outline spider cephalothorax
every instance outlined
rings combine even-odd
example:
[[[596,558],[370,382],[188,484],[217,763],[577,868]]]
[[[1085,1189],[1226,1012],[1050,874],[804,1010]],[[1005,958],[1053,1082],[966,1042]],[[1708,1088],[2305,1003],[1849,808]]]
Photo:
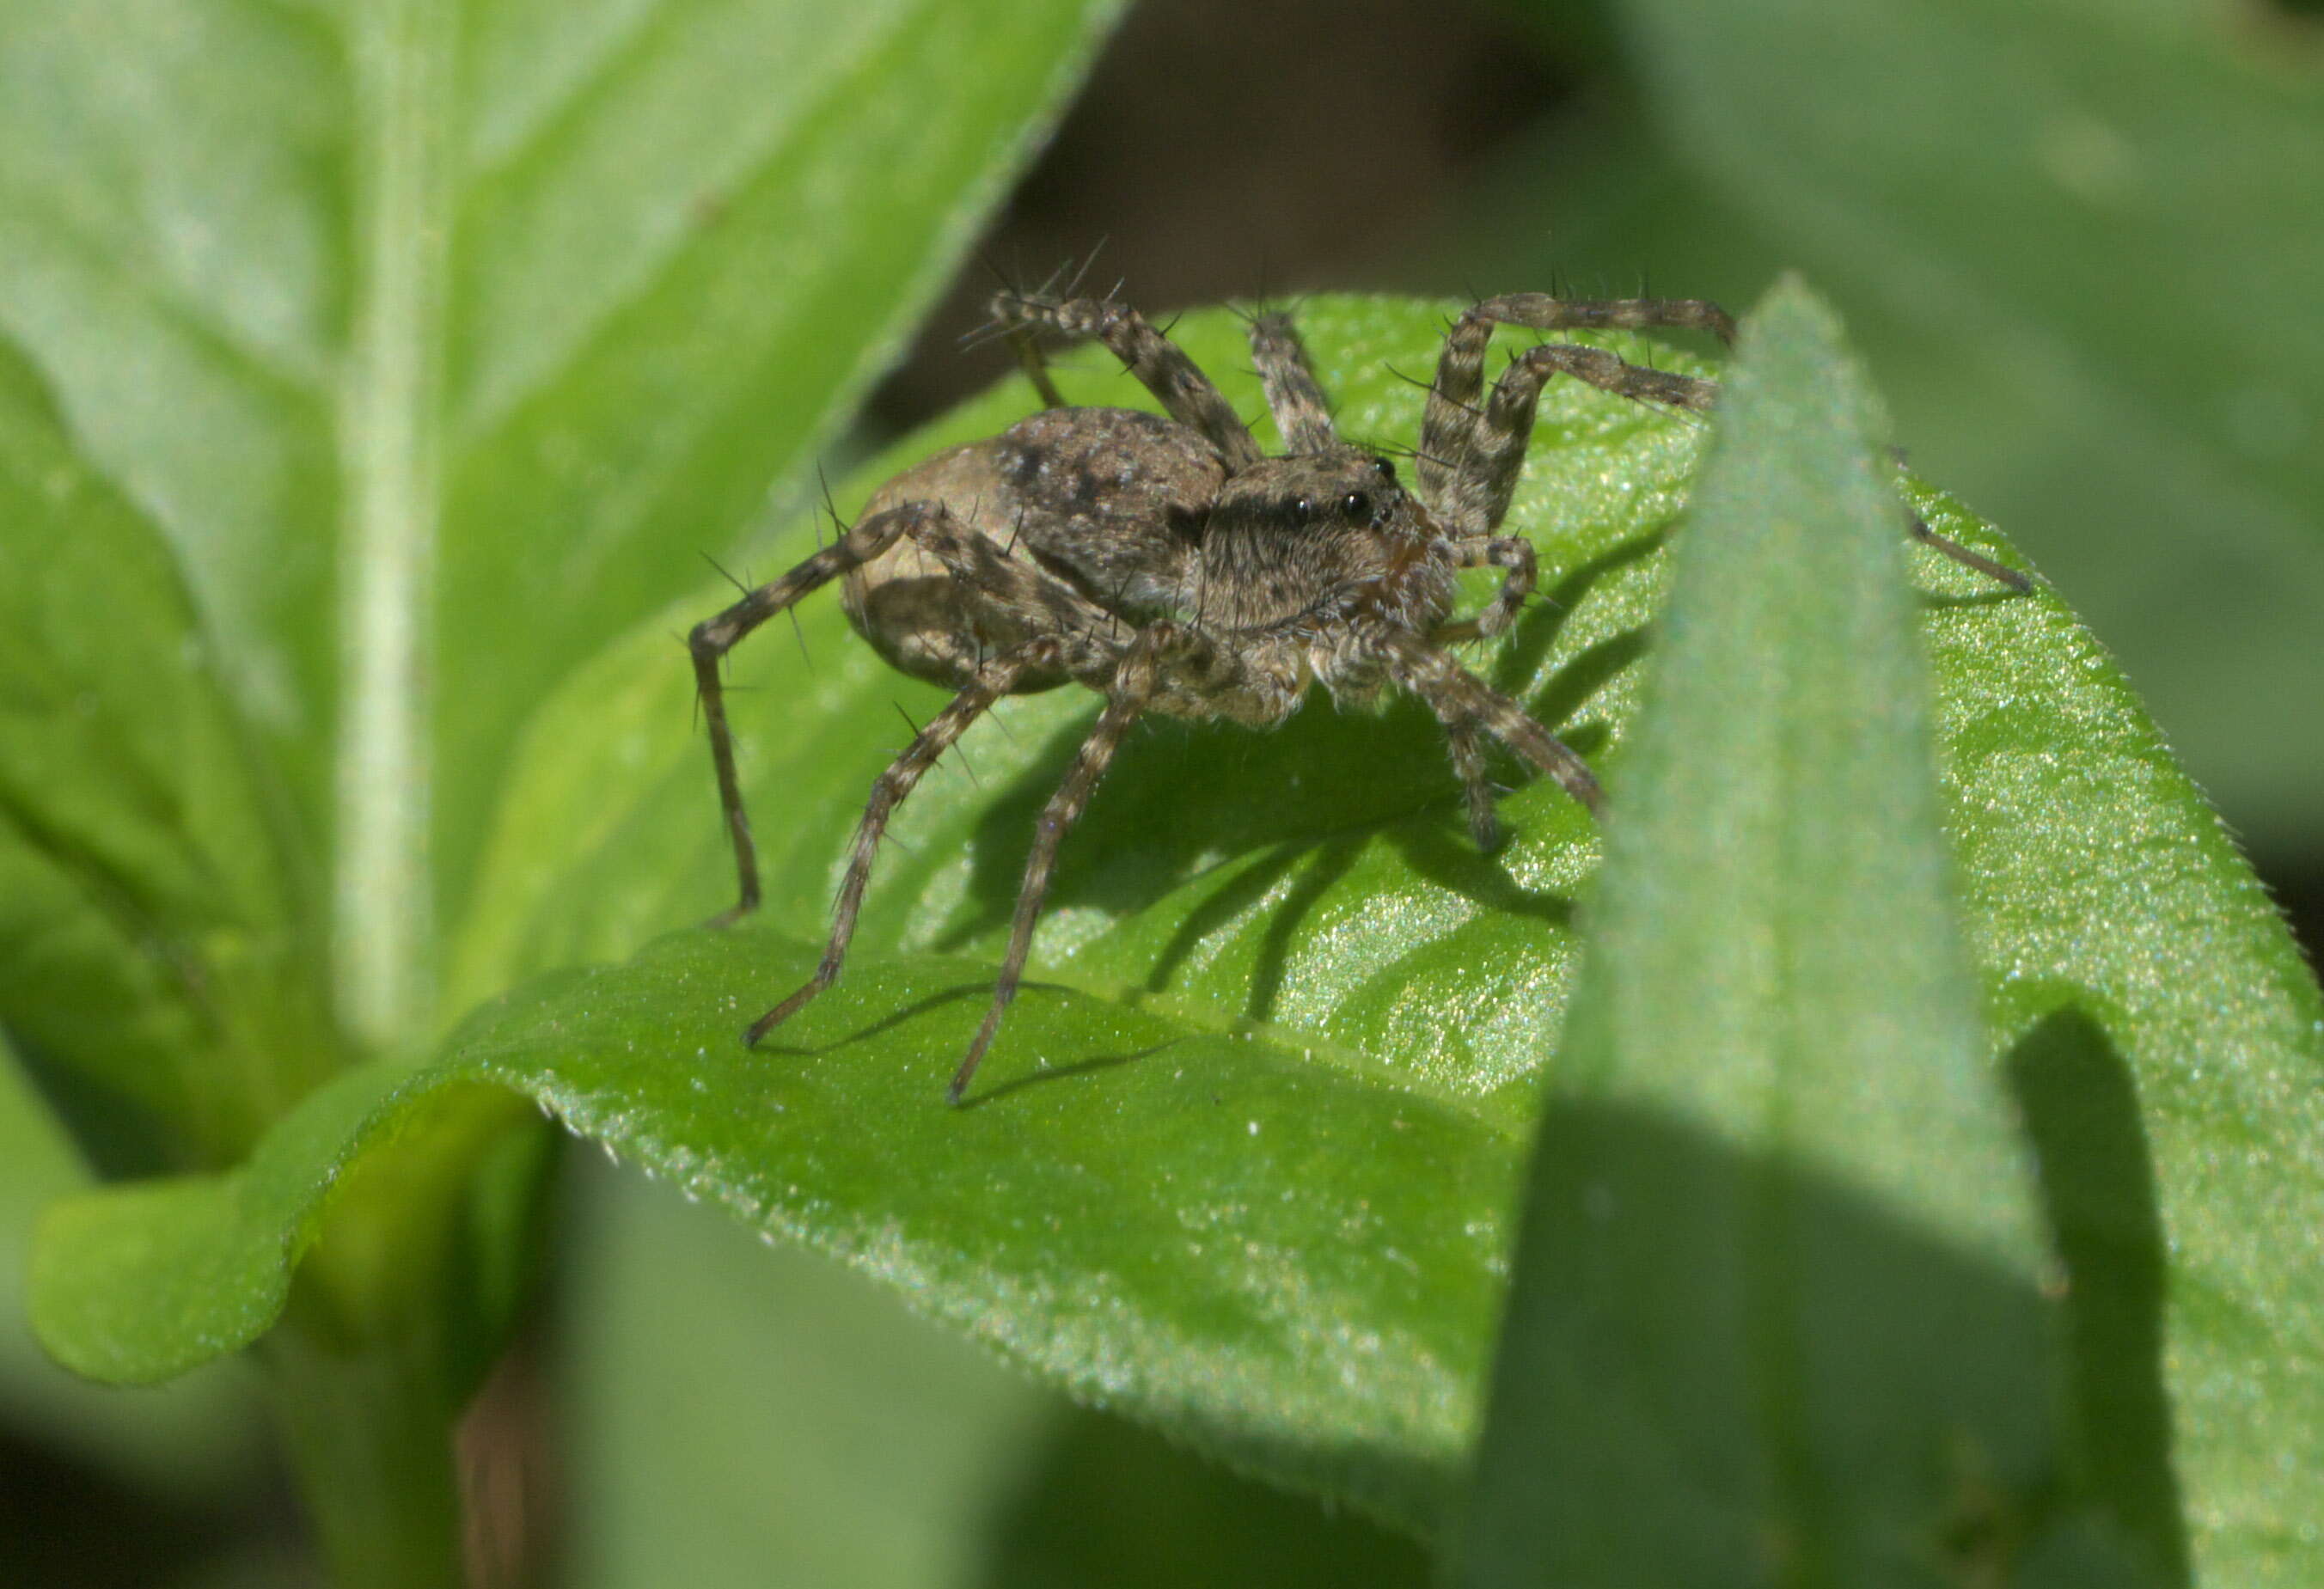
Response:
[[[1552,341],[1524,350],[1487,393],[1482,371],[1491,328],[1694,328],[1731,339],[1733,324],[1715,304],[1688,300],[1566,300],[1524,293],[1480,302],[1452,326],[1431,386],[1410,485],[1388,460],[1342,439],[1289,320],[1268,314],[1251,320],[1250,344],[1286,454],[1269,457],[1219,391],[1168,338],[1120,302],[1002,293],[992,305],[1049,405],[992,439],[942,452],[885,484],[835,542],[693,630],[691,646],[741,887],[737,915],[759,902],[755,857],[724,714],[719,661],[744,635],[819,586],[839,577],[850,623],[891,665],[958,692],[876,781],[855,838],[825,952],[812,979],[751,1026],[752,1042],[834,981],[844,961],[879,840],[896,807],[970,725],[1002,697],[1080,683],[1106,702],[1038,827],[993,1001],[949,1088],[957,1103],[1016,992],[1063,836],[1079,816],[1130,725],[1145,712],[1278,725],[1318,684],[1343,700],[1399,687],[1424,700],[1443,725],[1480,845],[1492,846],[1498,832],[1483,740],[1497,738],[1595,811],[1601,795],[1587,766],[1522,707],[1466,671],[1446,649],[1450,642],[1505,630],[1534,587],[1531,543],[1499,533],[1522,467],[1542,385],[1559,372],[1632,399],[1707,411],[1716,383],[1633,365],[1601,349]],[[1064,404],[1032,352],[1036,330],[1100,338],[1162,404],[1167,414]],[[1501,568],[1502,587],[1475,619],[1449,624],[1457,569]],[[2011,584],[2019,577],[1934,536],[1914,521],[1915,534]]]

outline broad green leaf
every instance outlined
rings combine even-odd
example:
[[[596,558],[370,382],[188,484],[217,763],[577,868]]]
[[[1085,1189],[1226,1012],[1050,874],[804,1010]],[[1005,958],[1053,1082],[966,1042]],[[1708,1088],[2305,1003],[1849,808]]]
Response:
[[[337,1007],[359,1036],[383,1046],[429,1032],[438,924],[457,919],[511,732],[572,663],[698,578],[698,553],[724,551],[885,364],[1076,75],[1113,1],[879,0],[836,9],[807,0],[380,0],[329,8],[152,0],[27,0],[0,12],[0,328],[53,390],[83,465],[151,516],[182,562],[233,700],[288,773],[300,845],[327,862]]]
[[[206,1317],[134,1321],[123,1298],[171,1288],[134,1242],[158,1212],[134,1195],[68,1206],[48,1228],[39,1313],[51,1346],[97,1372],[148,1377],[226,1346],[264,1322],[340,1169],[391,1138],[419,1146],[430,1089],[504,1086],[758,1229],[830,1251],[1055,1383],[1261,1472],[1433,1528],[1471,1437],[1524,1135],[1547,1078],[1576,952],[1572,913],[1598,848],[1586,823],[1557,792],[1530,782],[1503,802],[1515,838],[1497,857],[1473,854],[1434,729],[1406,706],[1371,718],[1316,705],[1277,734],[1163,724],[1136,737],[1069,845],[1034,975],[965,1112],[943,1106],[943,1083],[976,1020],[1033,818],[1093,708],[1072,691],[1012,702],[924,783],[896,823],[848,977],[756,1054],[735,1034],[813,963],[835,870],[872,777],[939,697],[880,669],[823,600],[769,631],[737,658],[738,724],[771,885],[762,926],[734,934],[681,932],[622,965],[551,975],[475,1017],[433,1067],[332,1119],[296,1117],[229,1191],[251,1230]],[[2154,1389],[2128,1416],[2170,1417],[2197,1549],[2295,1549],[2301,1499],[2321,1473],[2315,1206],[2324,1003],[2265,897],[2109,663],[2052,592],[2012,596],[1928,553],[1912,553],[1934,673],[1942,796],[1996,1059],[2008,1056],[2078,1299],[2067,1314],[2090,1396]],[[454,980],[472,998],[531,971],[619,956],[732,900],[677,632],[725,598],[706,589],[593,658],[537,713],[514,756]],[[1573,740],[1627,799],[1623,739],[1664,579],[1664,550],[1705,430],[1584,390],[1553,392],[1514,521],[1541,547],[1546,602],[1473,664]],[[1435,344],[1444,305],[1322,299],[1299,312],[1350,434],[1409,446]],[[1205,314],[1177,329],[1247,412],[1259,411],[1232,318]],[[1003,425],[1031,404],[1019,384],[973,403],[880,466]],[[1958,503],[1915,485],[1912,500],[1945,533],[2009,556]],[[1081,401],[1124,401],[1128,384],[1085,359],[1065,377]],[[804,524],[752,562],[763,577],[812,545]],[[878,470],[839,492],[846,512]]]
[[[1828,311],[1790,282],[1748,320],[1687,532],[1592,920],[1591,950],[1536,1145],[1509,1303],[1463,1540],[1463,1582],[1483,1585],[1614,1582],[1873,1583],[1920,1561],[1932,1582],[2011,1558],[2065,1476],[2052,1401],[2033,1174],[1982,1049],[1939,825],[1927,687],[1872,399]]]
[[[2309,25],[2265,23],[2273,5],[2213,5],[2200,0],[1963,0],[1868,7],[1805,1],[1625,0],[1615,7],[1655,136],[1615,126],[1543,143],[1480,208],[1480,239],[1515,280],[1604,271],[1668,291],[1756,293],[1776,268],[1801,266],[1842,306],[1891,398],[1913,456],[2010,527],[2119,655],[2175,746],[2262,852],[2315,855],[2315,791],[2324,772],[2312,703],[2324,697],[2324,650],[2312,640],[2324,594],[2324,239],[2313,198],[2324,186],[2324,88]],[[1524,8],[1563,34],[1565,7],[1528,0]],[[1573,151],[1582,143],[1617,157],[1579,172]]]
[[[740,1052],[736,992],[761,965],[804,975],[811,947],[749,930],[677,935],[622,966],[550,975],[482,1011],[454,1037],[445,1063],[387,1088],[371,1067],[313,1094],[234,1175],[146,1186],[58,1205],[46,1220],[34,1270],[34,1322],[51,1350],[77,1371],[117,1381],[161,1379],[261,1330],[281,1306],[290,1266],[318,1230],[329,1188],[375,1144],[426,1142],[432,1120],[473,1120],[460,1092],[484,1082],[530,1095],[574,1131],[770,1230],[808,1241],[908,1290],[917,1305],[1091,1400],[1119,1404],[1250,1466],[1411,1520],[1434,1516],[1462,1449],[1500,1259],[1499,1214],[1511,1195],[1517,1144],[1470,1113],[1257,1039],[1063,992],[1028,992],[1019,1031],[1029,1045],[1074,1059],[958,1112],[929,1083],[955,1045],[964,965],[928,957],[880,961],[801,1019],[800,1051]],[[849,1040],[870,1025],[883,1028],[880,1044]]]
[[[279,821],[285,805],[217,678],[210,638],[189,603],[168,547],[70,442],[32,370],[0,343],[0,1021],[79,1105],[80,1120],[121,1170],[223,1165],[242,1156],[265,1123],[335,1063],[334,1043],[318,1006],[320,929],[300,855]]]

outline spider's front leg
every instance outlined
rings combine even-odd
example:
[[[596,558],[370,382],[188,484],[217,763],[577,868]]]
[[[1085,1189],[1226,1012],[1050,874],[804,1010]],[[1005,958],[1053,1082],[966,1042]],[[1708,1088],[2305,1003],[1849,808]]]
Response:
[[[1496,325],[1511,324],[1541,330],[1682,328],[1708,329],[1731,344],[1736,331],[1731,318],[1715,303],[1699,300],[1560,300],[1545,294],[1521,292],[1483,300],[1468,310],[1449,328],[1424,416],[1418,467],[1423,494],[1456,536],[1489,533],[1501,521],[1489,508],[1496,470],[1506,465],[1509,424],[1519,421],[1514,449],[1519,463],[1530,431],[1532,405],[1494,415],[1485,402],[1483,371],[1489,345]],[[1706,408],[1715,385],[1632,366],[1601,350],[1571,346],[1570,355],[1583,356],[1570,373],[1622,394]],[[1536,393],[1549,371],[1544,369],[1533,381]]]
[[[1482,757],[1476,753],[1475,733],[1481,728],[1554,780],[1595,817],[1603,816],[1604,798],[1600,785],[1582,758],[1517,703],[1475,678],[1439,646],[1399,630],[1380,626],[1366,631],[1361,637],[1366,647],[1381,660],[1397,683],[1422,698],[1446,729],[1456,763],[1470,790],[1472,828],[1483,845],[1489,828],[1477,814],[1480,800],[1489,802],[1490,790],[1484,782]]]
[[[1499,634],[1508,628],[1535,590],[1537,579],[1537,559],[1533,543],[1520,536],[1489,536],[1448,543],[1454,566],[1462,568],[1493,567],[1508,570],[1502,585],[1489,605],[1473,619],[1443,625],[1432,637],[1438,644]]]
[[[1056,856],[1064,836],[1078,820],[1130,726],[1161,693],[1176,684],[1212,696],[1228,687],[1240,671],[1232,659],[1194,626],[1167,620],[1145,626],[1121,651],[1106,688],[1107,704],[1082,744],[1072,766],[1040,816],[1013,916],[1011,932],[991,1005],[949,1086],[948,1101],[958,1104],[990,1046],[1020,984],[1034,931],[1051,885]]]
[[[1327,399],[1314,373],[1304,346],[1288,317],[1277,312],[1253,318],[1249,329],[1249,342],[1272,417],[1288,451],[1295,453],[1323,452],[1340,444]]]
[[[1055,672],[1064,665],[1067,650],[1060,638],[1044,635],[983,664],[947,706],[927,724],[875,781],[857,829],[844,878],[834,904],[833,925],[823,958],[808,981],[751,1025],[745,1041],[754,1045],[770,1030],[790,1017],[836,980],[844,964],[880,841],[894,812],[924,775],[978,718],[1029,673]]]
[[[1531,437],[1540,392],[1551,377],[1561,373],[1629,400],[1708,413],[1717,402],[1717,382],[1633,365],[1604,349],[1553,342],[1517,354],[1487,399],[1483,391],[1483,361],[1492,328],[1502,323],[1545,330],[1670,328],[1708,330],[1732,345],[1737,329],[1725,310],[1705,300],[1561,300],[1545,294],[1512,294],[1482,301],[1463,315],[1449,330],[1423,420],[1420,476],[1425,496],[1452,534],[1463,536],[1488,534],[1500,525],[1508,511]],[[2021,592],[2031,588],[2031,579],[1934,531],[1916,515],[1907,515],[1912,536],[1954,561]]]

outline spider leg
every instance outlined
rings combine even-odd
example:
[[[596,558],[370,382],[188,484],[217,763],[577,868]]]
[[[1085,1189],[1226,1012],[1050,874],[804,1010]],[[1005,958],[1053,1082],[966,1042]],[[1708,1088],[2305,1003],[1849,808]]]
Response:
[[[1146,626],[1123,651],[1108,688],[1108,703],[1082,744],[1073,765],[1039,818],[1015,910],[1010,937],[991,1005],[949,1086],[948,1100],[958,1104],[990,1046],[1019,985],[1036,926],[1050,887],[1061,840],[1080,817],[1128,731],[1162,688],[1167,669],[1193,660],[1216,665],[1223,660],[1204,639],[1189,626],[1166,621]]]
[[[1912,537],[1959,564],[1993,578],[2016,591],[2026,592],[2032,589],[2032,580],[2027,575],[1993,561],[1933,530],[1916,513],[1908,513],[1908,531]]]
[[[1303,344],[1287,316],[1272,312],[1254,318],[1249,328],[1250,343],[1272,417],[1289,453],[1322,452],[1340,444],[1325,394],[1313,373]]]
[[[1458,716],[1443,720],[1452,761],[1464,789],[1472,838],[1480,850],[1489,853],[1499,847],[1501,836],[1496,806],[1496,797],[1484,752],[1482,725],[1474,716]]]
[[[1253,436],[1224,396],[1190,358],[1134,309],[1111,300],[1074,299],[1062,300],[1004,291],[992,299],[990,312],[1003,328],[1045,327],[1068,336],[1093,337],[1104,343],[1175,420],[1202,434],[1220,452],[1231,470],[1239,472],[1259,461],[1262,455]]]
[[[830,580],[877,559],[902,536],[914,518],[943,511],[922,504],[908,504],[867,518],[780,577],[752,590],[723,612],[696,626],[687,638],[710,742],[723,812],[735,856],[739,890],[738,903],[712,923],[722,926],[755,909],[761,899],[754,844],[739,782],[719,668],[726,653],[760,625]]]
[[[858,827],[844,877],[835,903],[833,928],[823,956],[811,979],[751,1024],[744,1040],[752,1045],[816,997],[839,976],[849,947],[880,841],[896,808],[910,794],[921,778],[982,714],[1010,691],[1028,671],[1056,670],[1062,662],[1065,649],[1055,637],[1043,636],[985,663],[876,780]]]
[[[1717,382],[1635,366],[1603,350],[1563,344],[1545,344],[1520,353],[1495,386],[1462,472],[1452,486],[1446,511],[1439,513],[1455,528],[1463,527],[1462,514],[1481,515],[1483,531],[1498,528],[1507,514],[1524,461],[1542,388],[1553,374],[1565,373],[1617,395],[1706,413],[1714,406],[1719,390]],[[1954,561],[2022,592],[2031,588],[2030,579],[1934,531],[1917,516],[1907,513],[1909,534]]]
[[[1493,326],[1511,323],[1540,330],[1671,328],[1708,330],[1731,345],[1737,333],[1732,319],[1715,303],[1700,300],[1563,300],[1546,294],[1522,293],[1485,300],[1465,313],[1449,330],[1423,420],[1418,465],[1423,494],[1454,536],[1488,534],[1503,522],[1520,472],[1542,387],[1553,374],[1565,373],[1618,396],[1698,411],[1709,411],[1717,399],[1718,383],[1636,366],[1604,350],[1562,344],[1538,346],[1518,356],[1485,400],[1482,365]],[[1916,514],[1907,522],[1911,536],[1954,561],[2019,591],[2031,589],[2029,577],[1992,561],[1930,529]]]
[[[1482,402],[1484,360],[1494,325],[1507,323],[1544,330],[1673,328],[1707,329],[1731,344],[1736,332],[1732,319],[1715,303],[1698,300],[1561,300],[1548,294],[1523,293],[1484,300],[1467,311],[1449,328],[1423,422],[1418,476],[1429,502],[1443,503],[1485,418]]]
[[[1537,577],[1536,550],[1529,540],[1513,536],[1485,536],[1447,543],[1456,568],[1498,567],[1508,570],[1499,591],[1476,620],[1438,631],[1437,640],[1495,635],[1508,628],[1535,588]]]
[[[761,899],[753,838],[741,790],[719,669],[725,655],[761,624],[826,583],[878,559],[906,537],[927,549],[959,585],[1015,614],[1038,614],[1042,626],[1065,633],[1086,630],[1091,609],[1068,587],[1010,557],[984,537],[964,531],[943,505],[914,501],[872,514],[780,578],[746,593],[741,600],[690,632],[689,645],[711,746],[723,812],[735,856],[739,893],[737,904],[712,920],[711,926],[724,926],[754,910]]]
[[[1546,331],[1672,328],[1708,330],[1730,346],[1735,342],[1737,328],[1733,319],[1719,304],[1706,300],[1642,298],[1610,300],[1563,300],[1543,292],[1504,294],[1479,302],[1462,318],[1519,326]]]
[[[1467,441],[1456,472],[1443,484],[1436,514],[1451,533],[1464,538],[1490,534],[1504,520],[1525,460],[1543,387],[1553,374],[1563,373],[1621,397],[1706,412],[1717,399],[1716,382],[1636,366],[1602,349],[1553,343],[1528,348],[1516,357],[1496,384]]]
[[[1368,630],[1364,641],[1385,660],[1394,679],[1426,703],[1454,741],[1455,765],[1461,765],[1461,734],[1473,734],[1471,725],[1480,726],[1551,777],[1594,815],[1603,815],[1603,793],[1596,779],[1578,755],[1512,700],[1477,679],[1443,650],[1404,633],[1382,627]],[[1476,793],[1471,790],[1472,827]]]

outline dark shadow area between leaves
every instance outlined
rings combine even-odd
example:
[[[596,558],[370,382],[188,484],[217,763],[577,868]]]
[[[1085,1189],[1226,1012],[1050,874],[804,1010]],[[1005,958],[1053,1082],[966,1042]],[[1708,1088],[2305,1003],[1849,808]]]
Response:
[[[2070,1007],[2043,1018],[2015,1043],[2006,1062],[2008,1087],[2036,1150],[2040,1193],[2054,1250],[2067,1277],[2063,1309],[2071,1358],[2071,1394],[2092,1500],[2140,1550],[2160,1583],[2180,1589],[2192,1582],[2189,1549],[2172,1452],[2172,1414],[2163,1381],[2165,1260],[2154,1174],[2128,1064],[2097,1021]]]
[[[2084,1495],[2052,1434],[2051,1305],[2035,1288],[1780,1150],[1743,1150],[1660,1111],[1621,1102],[1553,1102],[1539,1137],[1464,1553],[1472,1568],[1460,1582],[1864,1582],[1885,1577],[1879,1564],[1926,1563],[1944,1583],[1998,1583],[2065,1533],[2110,1559],[2128,1556],[2114,1528],[2121,1494]],[[2067,1027],[2036,1038],[2028,1064],[2047,1090],[2089,1062],[2089,1048]],[[2112,1178],[2125,1167],[2102,1152],[2089,1156]]]
[[[63,1122],[75,1145],[101,1178],[122,1180],[187,1172],[183,1145],[172,1143],[172,1127],[149,1103],[84,1067],[61,1063],[37,1040],[11,1028],[3,1035],[21,1063],[22,1071],[45,1104]]]
[[[295,1523],[282,1478],[274,1474],[213,1498],[164,1496],[14,1429],[0,1427],[0,1583],[22,1585],[74,1585],[76,1589],[145,1589],[156,1584],[182,1582],[190,1562],[219,1573],[222,1583],[232,1567],[248,1567],[255,1541],[290,1562]]]

